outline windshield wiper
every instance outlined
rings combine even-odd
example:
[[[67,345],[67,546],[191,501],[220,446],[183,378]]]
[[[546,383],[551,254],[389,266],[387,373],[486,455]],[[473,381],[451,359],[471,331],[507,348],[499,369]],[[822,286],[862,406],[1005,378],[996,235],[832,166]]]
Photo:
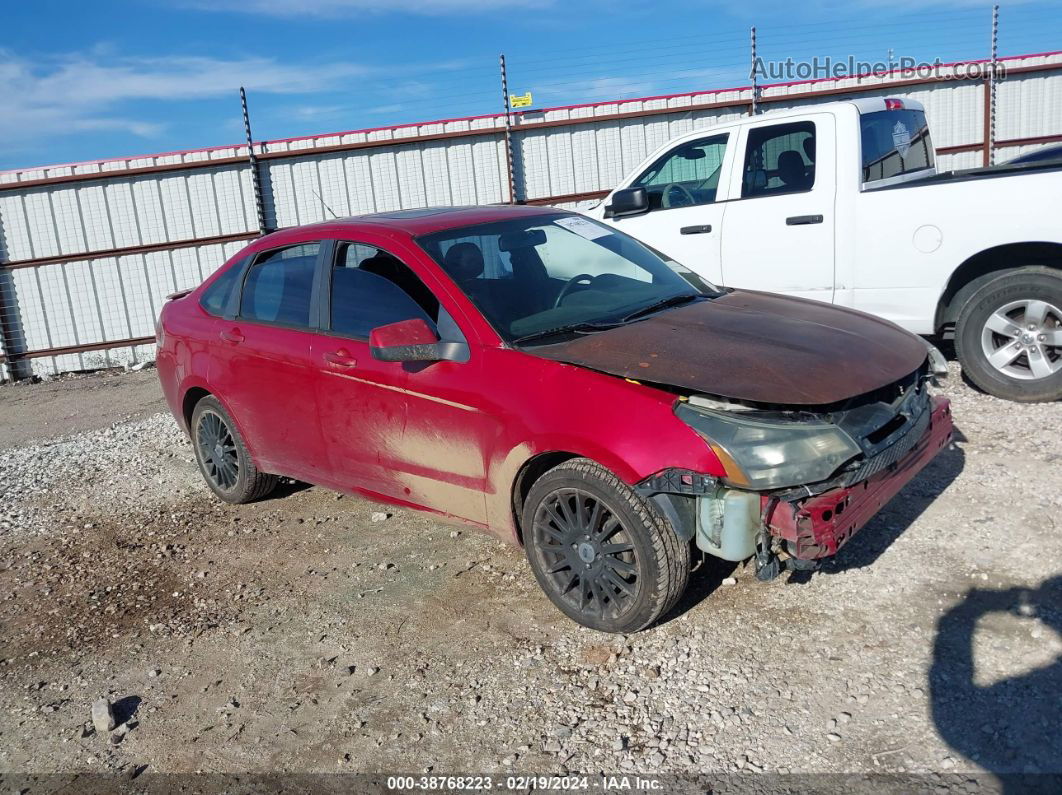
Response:
[[[513,339],[510,343],[515,345],[566,333],[589,333],[611,329],[617,327],[621,323],[609,322],[598,323],[584,322],[563,325],[532,333]]]
[[[704,297],[698,294],[680,294],[665,298],[641,308],[623,317],[621,322],[626,323],[664,309],[684,304]]]

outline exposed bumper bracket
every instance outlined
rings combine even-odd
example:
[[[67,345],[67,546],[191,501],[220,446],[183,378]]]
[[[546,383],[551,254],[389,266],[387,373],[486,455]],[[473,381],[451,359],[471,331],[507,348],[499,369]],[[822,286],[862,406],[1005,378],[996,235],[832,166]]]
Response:
[[[905,457],[867,479],[849,487],[832,489],[812,497],[782,502],[768,509],[768,497],[764,497],[765,521],[771,534],[789,541],[797,559],[809,560],[832,556],[939,453],[951,440],[953,428],[949,400],[937,396],[933,401],[930,425],[922,438]]]

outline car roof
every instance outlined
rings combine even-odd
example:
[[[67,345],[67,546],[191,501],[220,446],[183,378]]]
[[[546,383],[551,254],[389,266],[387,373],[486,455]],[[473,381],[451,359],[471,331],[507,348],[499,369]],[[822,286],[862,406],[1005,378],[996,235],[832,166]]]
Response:
[[[304,240],[316,235],[322,237],[345,237],[367,227],[384,228],[414,236],[473,225],[541,215],[552,215],[566,211],[546,206],[504,205],[487,205],[483,206],[437,207],[389,211],[335,219],[319,223],[284,229],[261,238],[255,243],[269,241],[268,246],[286,242],[288,238]]]

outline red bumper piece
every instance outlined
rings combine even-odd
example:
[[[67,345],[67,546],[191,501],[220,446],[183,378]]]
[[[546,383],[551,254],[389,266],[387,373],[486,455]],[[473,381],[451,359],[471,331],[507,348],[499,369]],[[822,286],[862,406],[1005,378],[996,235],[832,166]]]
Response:
[[[767,518],[767,526],[771,534],[791,542],[795,547],[796,558],[814,559],[832,556],[939,453],[951,439],[953,428],[949,402],[946,398],[934,397],[930,425],[921,439],[906,456],[890,467],[864,481],[847,488],[838,488],[798,501],[777,503]],[[765,508],[768,498],[764,497]]]

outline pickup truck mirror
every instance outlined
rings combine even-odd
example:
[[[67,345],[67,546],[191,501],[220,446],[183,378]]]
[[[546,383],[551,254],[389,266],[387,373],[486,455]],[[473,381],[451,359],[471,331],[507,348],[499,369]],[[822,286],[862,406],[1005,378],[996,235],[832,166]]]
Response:
[[[605,207],[604,216],[607,218],[628,216],[643,213],[649,210],[648,194],[644,187],[634,187],[617,190],[612,196],[611,204]]]
[[[368,339],[372,358],[382,361],[397,362],[430,362],[453,358],[449,349],[450,343],[441,343],[436,333],[423,318],[414,318],[373,328]]]

